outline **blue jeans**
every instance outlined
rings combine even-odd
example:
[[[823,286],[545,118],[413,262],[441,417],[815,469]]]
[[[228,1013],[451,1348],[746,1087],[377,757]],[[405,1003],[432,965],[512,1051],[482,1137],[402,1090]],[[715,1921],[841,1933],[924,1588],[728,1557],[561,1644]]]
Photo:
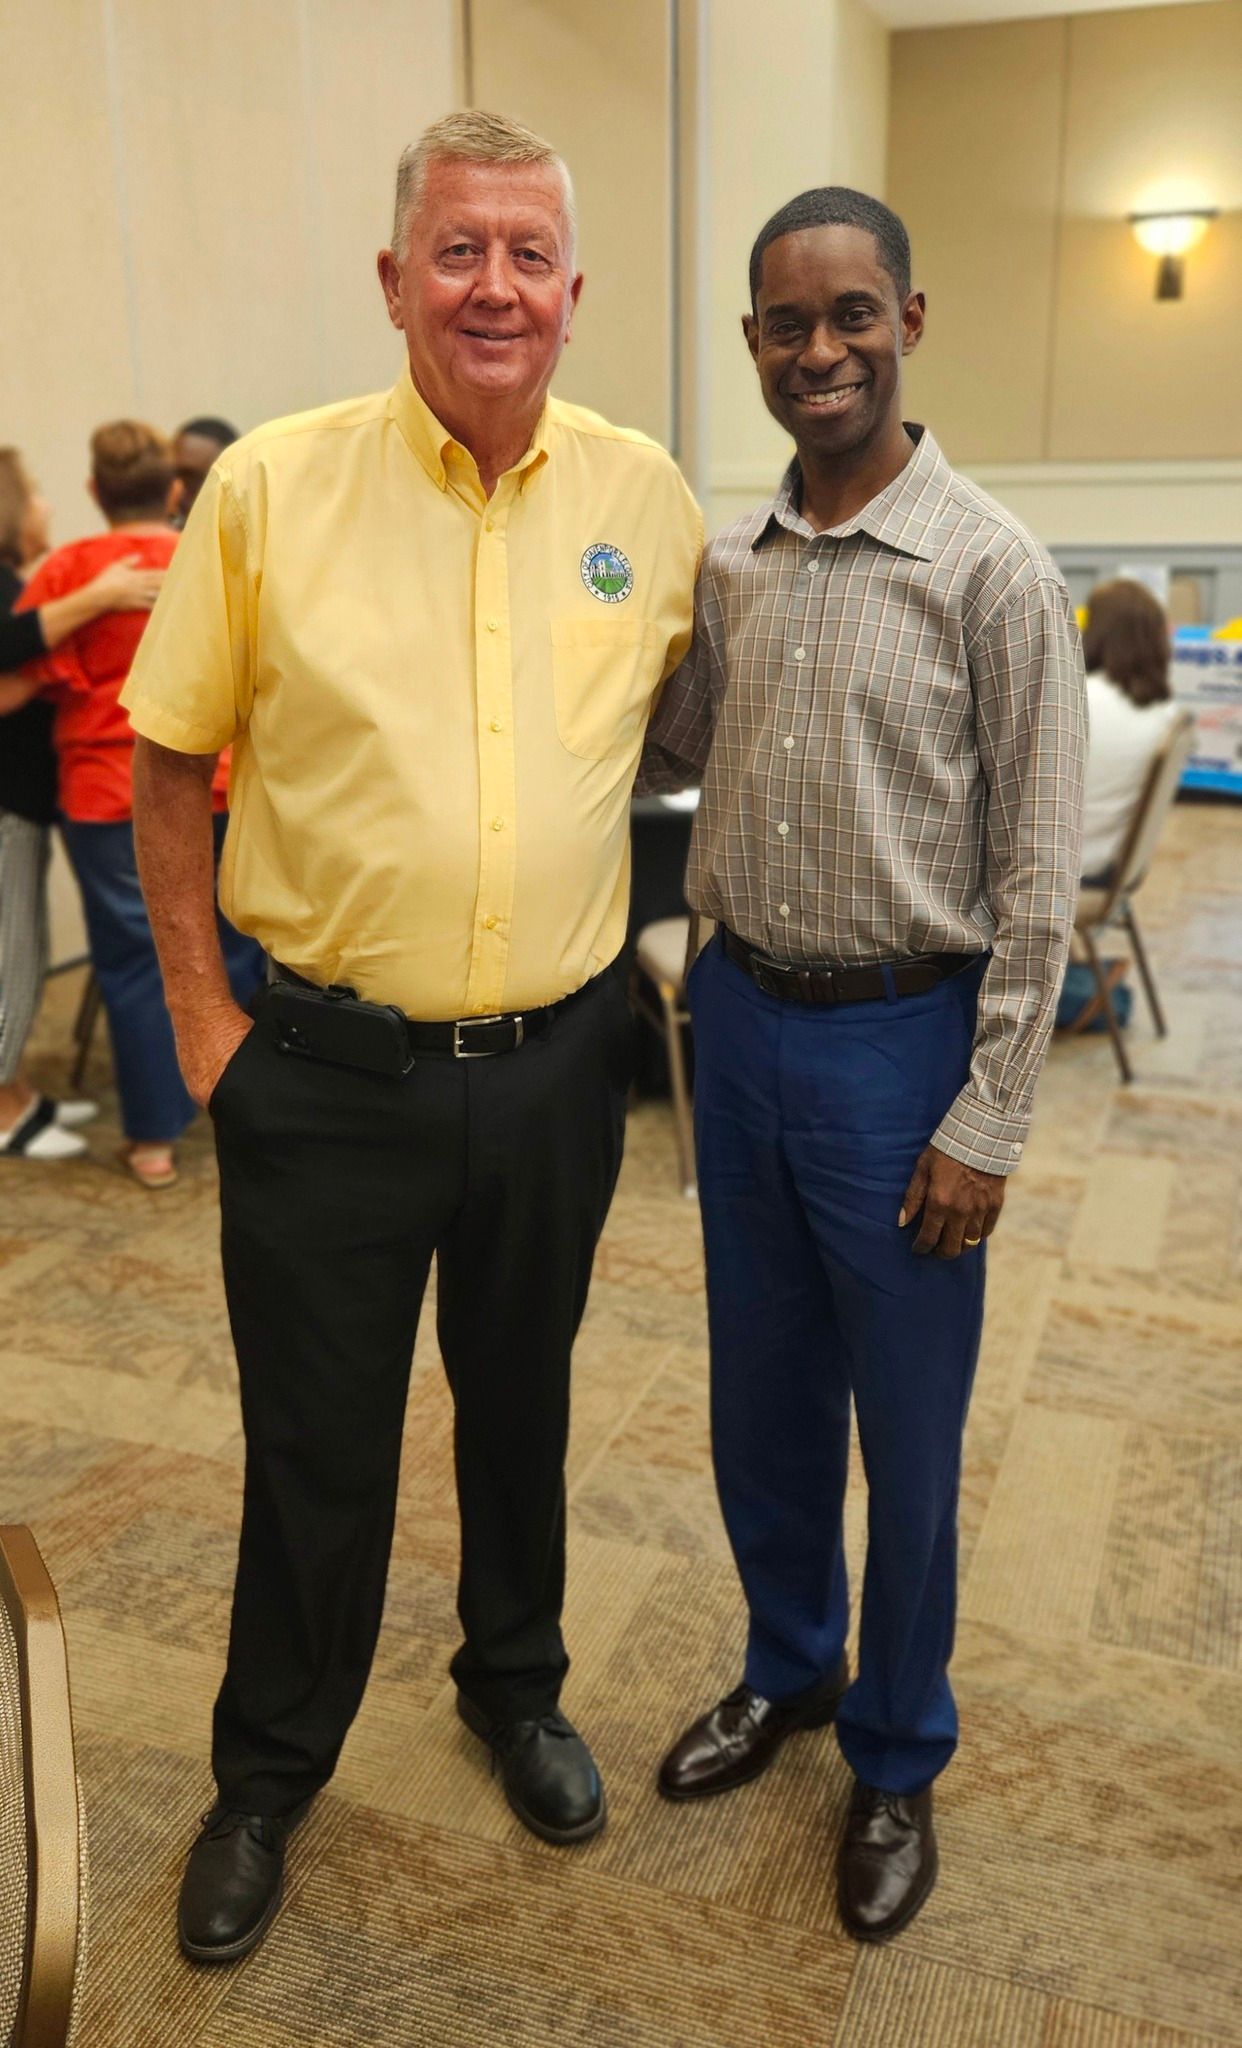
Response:
[[[140,887],[131,822],[96,824],[61,820],[62,835],[80,887],[92,961],[108,1018],[124,1133],[132,1142],[173,1142],[193,1120],[198,1111],[181,1078],[156,949]],[[234,998],[244,1005],[264,978],[264,955],[257,942],[240,934],[217,912],[218,930]],[[213,821],[217,867],[228,820],[221,813]]]
[[[900,1203],[916,1160],[967,1077],[983,961],[921,995],[835,1006],[802,1006],[764,995],[714,940],[696,962],[689,982],[696,1051],[695,1113],[709,1299],[713,1456],[723,1512],[750,1613],[746,1681],[767,1698],[782,1700],[829,1676],[845,1647],[849,1609],[842,1529],[853,1399],[868,1484],[868,1551],[862,1597],[859,1668],[836,1719],[845,1759],[864,1782],[904,1795],[921,1790],[947,1765],[957,1742],[957,1716],[948,1679],[956,1603],[956,1519],[961,1440],[981,1332],[985,1266],[983,1247],[946,1261],[912,1252],[917,1222],[898,1229]]]

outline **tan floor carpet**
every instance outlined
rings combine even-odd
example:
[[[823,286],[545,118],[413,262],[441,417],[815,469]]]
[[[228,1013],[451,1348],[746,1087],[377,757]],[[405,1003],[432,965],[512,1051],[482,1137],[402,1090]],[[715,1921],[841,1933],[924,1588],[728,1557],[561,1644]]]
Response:
[[[611,1792],[610,1828],[585,1850],[558,1853],[523,1835],[450,1707],[455,1539],[446,1400],[426,1318],[410,1407],[402,1509],[377,1672],[336,1781],[294,1844],[287,1909],[263,1949],[235,1972],[197,1973],[178,1958],[171,1924],[181,1856],[211,1790],[203,1759],[224,1641],[239,1500],[241,1437],[216,1258],[213,1163],[205,1130],[186,1145],[184,1185],[158,1198],[132,1187],[110,1163],[115,1127],[95,1125],[91,1161],[61,1169],[0,1165],[0,1516],[33,1524],[63,1597],[92,1844],[91,1952],[82,2047],[546,2048],[1204,2048],[1242,2035],[1242,809],[1179,808],[1143,907],[1174,1030],[1160,1045],[1143,1017],[1132,1031],[1139,1083],[1120,1090],[1105,1041],[1059,1043],[1043,1084],[1035,1132],[994,1247],[986,1341],[966,1452],[958,1683],[964,1743],[939,1799],[943,1878],[924,1915],[894,1946],[862,1952],[835,1927],[830,1872],[846,1778],[830,1732],[800,1738],[760,1786],[695,1811],[668,1809],[652,1794],[653,1763],[684,1717],[735,1678],[741,1635],[738,1599],[714,1501],[706,1443],[706,1359],[696,1212],[678,1193],[666,1110],[639,1111],[576,1362],[567,1706],[593,1741]],[[40,1027],[40,1076],[61,1082],[72,988],[60,986]],[[862,1500],[851,1495],[851,1552],[858,1561]]]

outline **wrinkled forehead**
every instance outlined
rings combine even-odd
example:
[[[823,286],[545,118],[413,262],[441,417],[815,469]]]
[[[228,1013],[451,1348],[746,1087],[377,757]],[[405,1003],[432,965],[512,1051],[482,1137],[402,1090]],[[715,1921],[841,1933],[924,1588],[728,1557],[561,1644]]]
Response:
[[[884,266],[875,236],[865,228],[833,224],[804,228],[776,238],[763,252],[757,298],[757,311],[775,302],[830,305],[847,296],[866,295],[885,303],[897,300],[896,281]]]
[[[564,249],[572,248],[573,226],[565,180],[555,165],[474,162],[442,157],[428,164],[420,199],[411,224],[413,233],[433,238],[458,226],[510,237],[527,235],[553,239]]]

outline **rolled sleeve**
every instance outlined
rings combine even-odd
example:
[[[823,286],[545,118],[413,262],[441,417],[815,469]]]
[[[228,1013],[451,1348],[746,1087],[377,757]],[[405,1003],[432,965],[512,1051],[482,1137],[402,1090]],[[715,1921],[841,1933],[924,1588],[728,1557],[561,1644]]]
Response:
[[[252,696],[252,655],[257,582],[242,508],[227,478],[217,469],[209,475],[189,518],[120,700],[136,733],[176,752],[212,754],[229,745],[248,722]]]
[[[1078,889],[1087,703],[1080,640],[1065,588],[1052,578],[1040,578],[1013,599],[971,656],[979,754],[987,787],[985,857],[987,894],[997,923],[992,958],[983,980],[969,1079],[932,1138],[936,1148],[985,1173],[1008,1174],[1018,1165],[1028,1131],[1035,1085],[1045,1056],[1065,964]]]

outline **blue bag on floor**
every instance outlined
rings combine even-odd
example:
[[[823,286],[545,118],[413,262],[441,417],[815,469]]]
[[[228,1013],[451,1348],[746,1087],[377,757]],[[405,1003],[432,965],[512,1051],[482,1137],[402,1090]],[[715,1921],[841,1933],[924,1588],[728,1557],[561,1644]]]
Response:
[[[1086,1007],[1098,997],[1096,982],[1090,966],[1084,963],[1071,963],[1067,968],[1055,1015],[1055,1029],[1066,1030],[1077,1027],[1084,1032],[1103,1032],[1107,1030],[1107,1021],[1102,1010],[1087,1022],[1078,1027],[1078,1020]],[[1133,995],[1129,986],[1122,982],[1112,988],[1109,998],[1118,1025],[1124,1029],[1131,1015]],[[1103,962],[1106,976],[1112,963]]]

